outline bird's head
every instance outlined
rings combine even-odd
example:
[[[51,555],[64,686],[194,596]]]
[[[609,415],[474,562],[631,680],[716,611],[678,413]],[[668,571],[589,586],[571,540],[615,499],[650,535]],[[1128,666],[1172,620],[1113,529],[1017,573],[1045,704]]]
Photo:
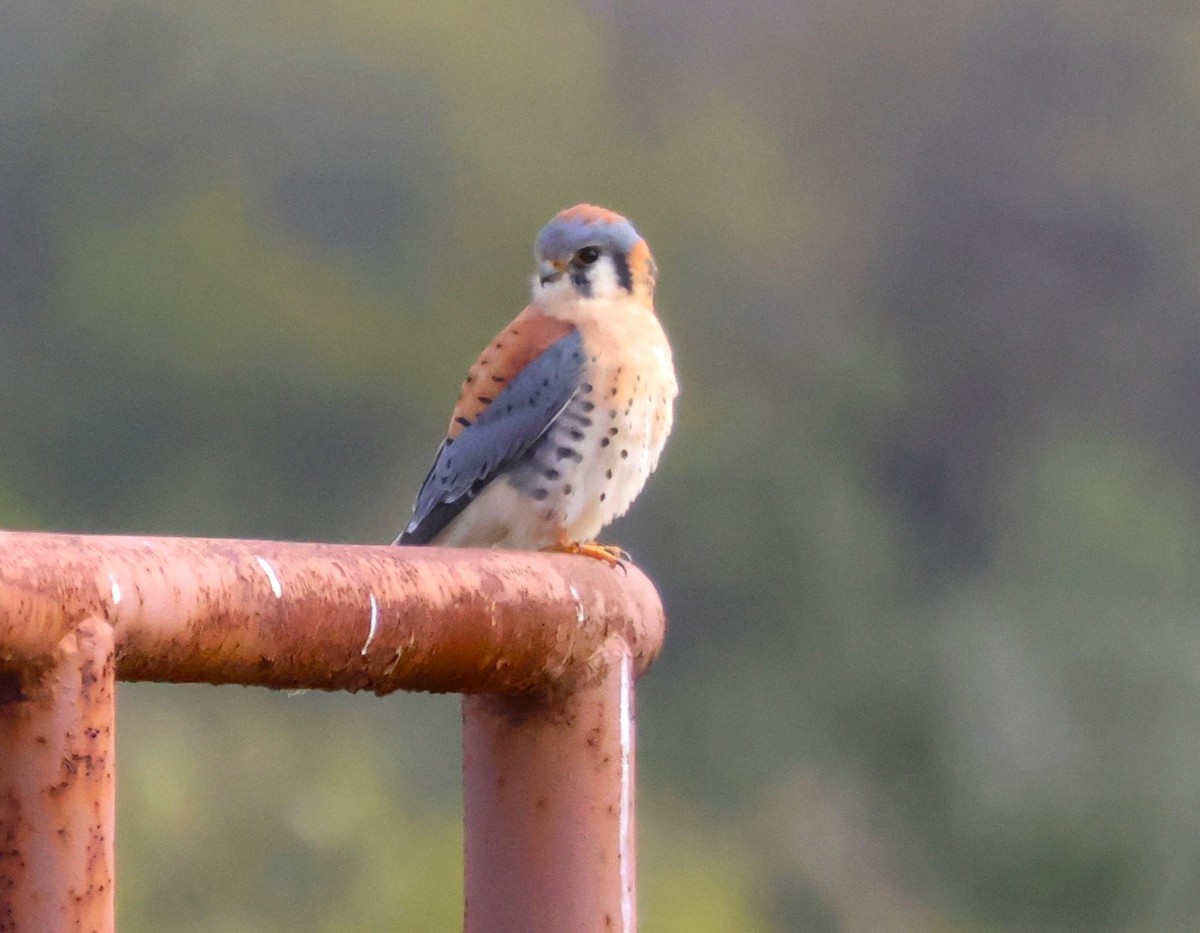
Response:
[[[656,275],[656,267],[648,246],[628,220],[615,212],[588,204],[580,204],[560,212],[543,229],[536,240],[535,255],[538,266],[533,285],[534,299],[546,302],[586,299],[635,299],[651,307]]]

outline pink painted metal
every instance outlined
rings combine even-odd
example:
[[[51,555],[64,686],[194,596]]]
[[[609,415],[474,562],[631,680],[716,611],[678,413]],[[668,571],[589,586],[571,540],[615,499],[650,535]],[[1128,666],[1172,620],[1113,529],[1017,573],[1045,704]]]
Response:
[[[115,779],[114,742],[114,649],[112,628],[102,619],[86,618],[59,640],[46,664],[0,675],[0,931],[91,931],[109,933],[114,926],[113,858]]]
[[[112,673],[124,680],[257,684],[271,687],[390,691],[399,689],[488,694],[464,700],[467,888],[469,931],[634,930],[633,682],[656,658],[665,629],[661,605],[650,583],[637,569],[574,556],[452,549],[375,547],[199,539],[52,535],[0,532],[0,933],[7,933],[33,900],[69,889],[73,904],[95,919],[73,929],[111,931]],[[52,817],[26,801],[51,795],[53,775],[66,782],[60,808],[73,819],[58,849],[35,841]],[[39,922],[20,929],[58,929]]]
[[[616,636],[604,644],[596,674],[570,691],[529,698],[487,695],[464,697],[465,917],[466,933],[545,933],[607,931],[634,932],[636,925],[635,903],[633,665],[626,644]]]

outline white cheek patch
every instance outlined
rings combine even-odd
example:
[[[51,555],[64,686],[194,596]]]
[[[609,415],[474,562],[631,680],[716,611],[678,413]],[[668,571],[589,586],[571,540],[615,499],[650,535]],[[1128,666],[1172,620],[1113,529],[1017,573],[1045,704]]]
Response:
[[[591,298],[612,299],[618,296],[628,294],[620,285],[614,263],[610,256],[604,254],[588,271],[588,278],[591,285]]]
[[[610,300],[629,297],[629,293],[621,286],[615,265],[611,256],[603,255],[591,266],[585,270],[586,284],[579,284],[572,278],[580,273],[570,270],[555,280],[543,283],[537,275],[531,280],[532,295],[544,302],[575,301],[582,299]]]

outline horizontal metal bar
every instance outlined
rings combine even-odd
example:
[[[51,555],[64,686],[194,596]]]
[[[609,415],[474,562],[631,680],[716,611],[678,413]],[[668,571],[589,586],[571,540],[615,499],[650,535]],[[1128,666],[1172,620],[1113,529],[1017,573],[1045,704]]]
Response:
[[[288,688],[371,690],[382,695],[397,690],[515,694],[586,682],[603,663],[601,648],[615,634],[628,646],[635,677],[648,667],[659,651],[665,626],[661,604],[650,582],[635,568],[577,556],[517,552],[156,537],[93,536],[0,532],[0,673],[53,664],[56,646],[86,618],[107,620],[115,634],[117,679],[176,682],[233,683]]]

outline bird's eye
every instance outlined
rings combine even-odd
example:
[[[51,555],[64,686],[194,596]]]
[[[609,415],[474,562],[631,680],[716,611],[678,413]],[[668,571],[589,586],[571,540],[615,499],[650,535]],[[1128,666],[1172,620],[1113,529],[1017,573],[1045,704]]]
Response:
[[[576,256],[576,260],[582,265],[589,266],[595,263],[599,258],[601,254],[599,248],[592,246],[587,246],[577,251]]]

